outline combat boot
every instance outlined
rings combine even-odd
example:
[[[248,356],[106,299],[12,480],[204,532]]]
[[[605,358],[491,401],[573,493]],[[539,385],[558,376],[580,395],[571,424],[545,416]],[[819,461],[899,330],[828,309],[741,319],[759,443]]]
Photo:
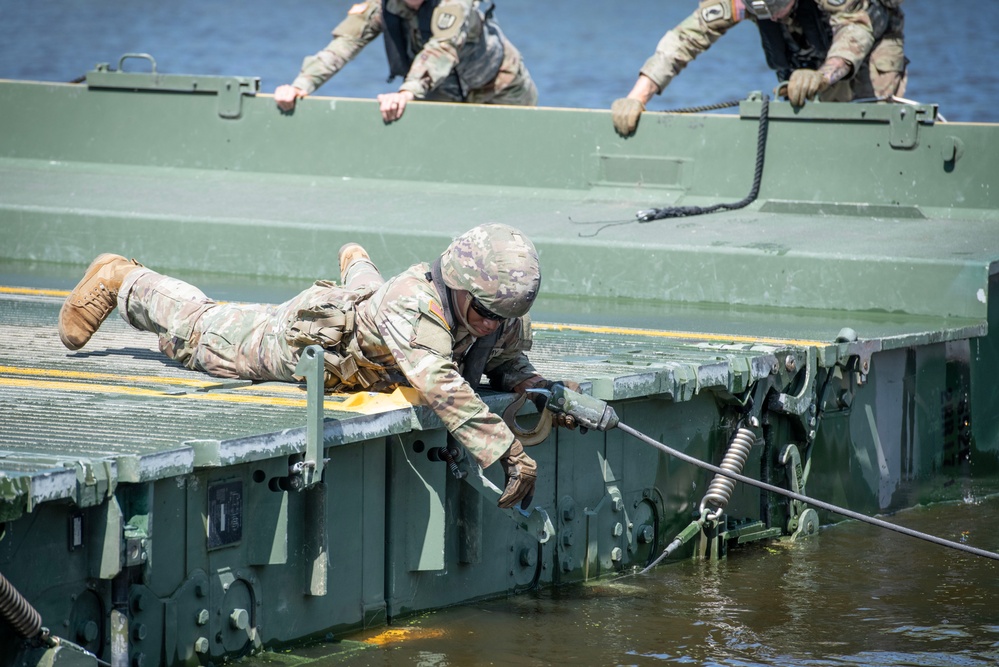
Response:
[[[338,254],[339,260],[341,283],[346,284],[347,273],[352,264],[358,261],[366,261],[373,264],[368,254],[364,248],[356,243],[350,242],[341,247]]]
[[[64,302],[59,314],[58,327],[60,338],[64,345],[71,350],[78,350],[86,344],[116,306],[118,293],[124,278],[133,270],[143,265],[119,255],[106,253],[97,257],[88,268],[84,276]]]

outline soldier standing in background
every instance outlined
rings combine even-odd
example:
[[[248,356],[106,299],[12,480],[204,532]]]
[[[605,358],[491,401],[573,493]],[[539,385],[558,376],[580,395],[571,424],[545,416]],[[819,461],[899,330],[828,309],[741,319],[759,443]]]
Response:
[[[881,99],[904,94],[907,62],[903,49],[903,15],[900,6],[902,0],[701,0],[698,9],[679,25],[665,34],[653,55],[646,61],[633,88],[627,97],[616,100],[612,106],[613,123],[622,136],[633,134],[647,102],[655,95],[659,94],[684,67],[707,49],[730,28],[745,18],[755,22],[759,28],[768,66],[777,72],[780,93],[798,107],[815,98],[825,101],[847,101],[872,97]]]
[[[292,84],[279,86],[273,96],[282,110],[293,110],[297,99],[312,93],[341,69],[369,43],[383,32],[391,79],[400,76],[405,79],[397,92],[379,95],[380,111],[385,122],[399,120],[411,100],[426,100],[532,106],[537,104],[537,89],[517,49],[507,39],[492,16],[492,8],[484,14],[480,9],[480,0],[369,0],[352,6],[346,19],[333,30],[333,40],[321,51],[304,59],[301,71]]]
[[[480,225],[458,237],[433,264],[421,263],[384,282],[365,251],[357,244],[346,244],[339,253],[343,286],[323,280],[281,305],[217,303],[193,285],[155,272],[119,255],[105,254],[95,259],[63,305],[59,317],[59,338],[72,351],[83,347],[117,305],[124,321],[136,329],[158,334],[160,351],[188,367],[216,376],[262,381],[302,381],[294,375],[302,349],[316,343],[325,349],[327,391],[387,391],[404,384],[414,387],[450,432],[484,469],[499,460],[507,480],[499,507],[528,506],[535,486],[536,466],[502,418],[492,412],[474,392],[484,371],[494,389],[521,393],[545,381],[525,356],[532,343],[528,312],[537,295],[541,278],[537,252],[530,240],[515,228],[499,224]]]

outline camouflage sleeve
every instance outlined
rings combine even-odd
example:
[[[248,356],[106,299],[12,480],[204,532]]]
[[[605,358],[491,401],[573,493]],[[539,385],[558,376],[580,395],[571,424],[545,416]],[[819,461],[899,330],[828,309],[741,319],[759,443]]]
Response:
[[[416,56],[403,84],[399,88],[400,92],[408,91],[414,95],[416,99],[422,99],[448,76],[459,61],[458,53],[467,38],[473,11],[473,0],[443,0],[435,9],[431,20],[432,36]]]
[[[840,58],[850,64],[854,74],[871,52],[875,43],[886,30],[889,17],[882,6],[869,0],[819,0],[820,8],[828,14],[833,32],[832,43],[826,57],[827,61],[832,58]]]
[[[401,285],[399,293],[392,298],[386,298],[379,312],[377,326],[386,346],[391,349],[396,365],[443,423],[450,433],[463,445],[482,467],[488,467],[507,451],[513,442],[514,436],[500,416],[493,413],[462,377],[451,356],[453,342],[439,306],[427,292]]]
[[[524,380],[538,374],[535,368],[528,359],[526,354],[531,348],[533,343],[529,315],[509,321],[489,360],[486,365],[485,372],[493,388],[503,391],[510,391]]]
[[[665,34],[657,46],[655,52],[645,63],[639,72],[655,82],[661,92],[677,74],[699,55],[705,51],[743,17],[731,0],[702,0],[697,10],[677,26]]]
[[[371,0],[351,6],[347,17],[332,30],[333,40],[321,51],[304,59],[301,70],[292,85],[310,94],[326,82],[341,69],[382,32],[381,3],[377,0]]]

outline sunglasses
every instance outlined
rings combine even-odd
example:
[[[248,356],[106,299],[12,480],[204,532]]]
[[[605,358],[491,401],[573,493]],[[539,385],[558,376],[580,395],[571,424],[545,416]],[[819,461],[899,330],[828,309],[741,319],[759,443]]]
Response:
[[[479,315],[485,319],[502,322],[508,319],[494,313],[481,304],[478,300],[473,297],[471,300],[471,308]]]

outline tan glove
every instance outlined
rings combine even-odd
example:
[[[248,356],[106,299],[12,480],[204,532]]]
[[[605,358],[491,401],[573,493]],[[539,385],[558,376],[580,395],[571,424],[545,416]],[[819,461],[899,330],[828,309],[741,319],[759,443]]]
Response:
[[[534,460],[525,453],[522,445],[519,440],[515,440],[509,449],[499,460],[505,475],[505,490],[498,502],[498,508],[511,508],[519,503],[522,509],[527,509],[533,497],[536,480],[537,465]]]
[[[611,108],[614,127],[619,134],[623,136],[629,136],[635,132],[640,116],[645,109],[644,104],[636,99],[625,97],[614,101]]]
[[[803,106],[806,100],[814,100],[817,95],[829,87],[829,83],[823,74],[815,70],[807,69],[798,69],[792,73],[788,83],[787,94],[789,101],[795,106]]]

